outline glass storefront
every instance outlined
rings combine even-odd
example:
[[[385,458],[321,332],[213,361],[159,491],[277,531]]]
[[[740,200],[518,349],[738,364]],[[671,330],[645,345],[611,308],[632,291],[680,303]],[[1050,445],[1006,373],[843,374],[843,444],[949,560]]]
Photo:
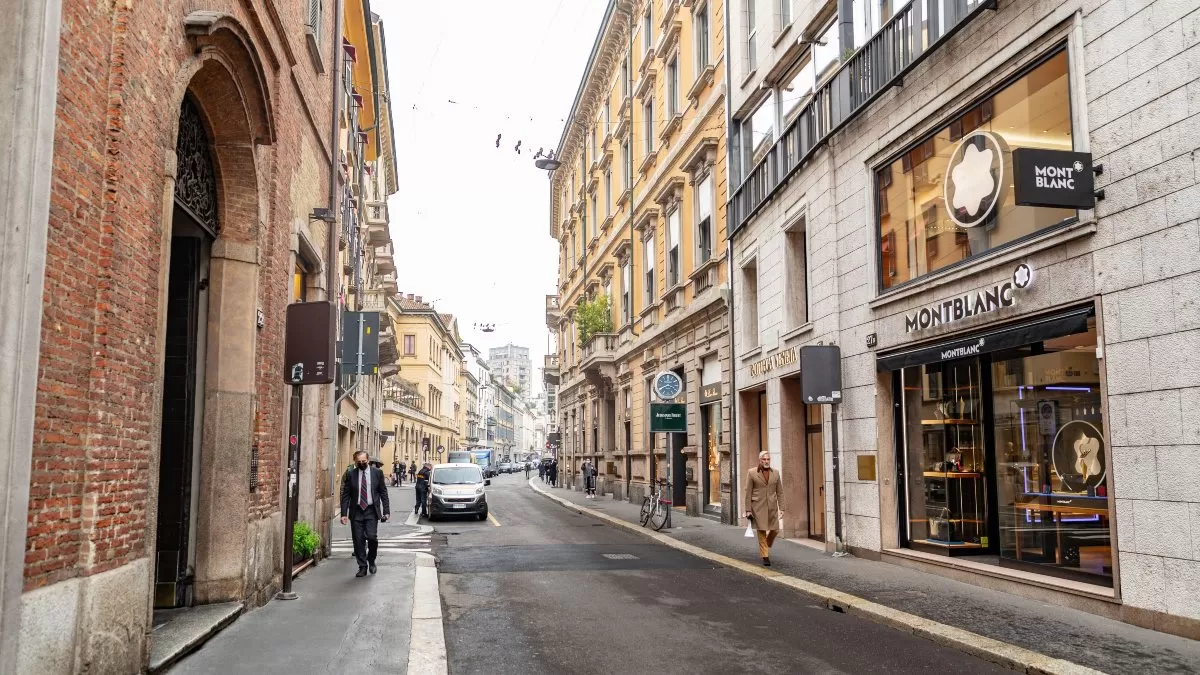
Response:
[[[906,366],[895,373],[902,403],[900,407],[906,515],[904,535],[909,546],[926,551],[961,556],[1107,586],[1112,586],[1112,545],[1095,320],[1092,316],[1081,330],[962,359]]]
[[[1069,220],[1077,214],[1073,210],[1016,205],[1012,187],[1011,149],[1022,147],[1073,150],[1066,50],[1061,50],[968,110],[876,172],[875,181],[878,220],[880,287],[883,291]]]

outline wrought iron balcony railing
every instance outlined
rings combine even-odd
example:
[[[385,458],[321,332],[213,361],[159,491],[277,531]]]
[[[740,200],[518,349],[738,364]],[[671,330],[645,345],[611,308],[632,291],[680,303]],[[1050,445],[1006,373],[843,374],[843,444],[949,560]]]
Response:
[[[829,79],[817,89],[799,114],[783,132],[763,159],[750,170],[728,201],[729,237],[733,237],[815,151],[889,87],[902,85],[904,75],[984,9],[995,9],[995,0],[913,0],[890,20],[864,45],[847,59]]]

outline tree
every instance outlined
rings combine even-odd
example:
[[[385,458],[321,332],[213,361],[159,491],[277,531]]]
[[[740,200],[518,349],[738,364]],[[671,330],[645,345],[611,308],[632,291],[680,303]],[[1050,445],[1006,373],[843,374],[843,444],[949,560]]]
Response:
[[[607,295],[601,295],[589,302],[584,302],[579,305],[576,314],[580,346],[585,345],[596,333],[609,333],[613,331],[613,322]]]

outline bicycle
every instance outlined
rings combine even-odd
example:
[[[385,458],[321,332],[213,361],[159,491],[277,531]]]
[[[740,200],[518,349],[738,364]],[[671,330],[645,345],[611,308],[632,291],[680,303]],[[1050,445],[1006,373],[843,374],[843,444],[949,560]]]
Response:
[[[672,507],[672,501],[668,498],[670,482],[665,479],[657,479],[652,485],[652,493],[644,498],[641,510],[640,524],[644,527],[648,524],[656,531],[660,531],[670,521],[670,511]]]

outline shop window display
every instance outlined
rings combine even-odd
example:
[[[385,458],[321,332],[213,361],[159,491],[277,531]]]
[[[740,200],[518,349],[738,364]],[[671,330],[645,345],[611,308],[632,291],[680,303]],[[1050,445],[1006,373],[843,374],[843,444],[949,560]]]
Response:
[[[1108,586],[1112,585],[1112,548],[1107,466],[1094,316],[1077,332],[966,359],[905,367],[896,374],[900,389],[906,514],[903,533],[910,547],[941,554],[977,556],[976,560]]]

